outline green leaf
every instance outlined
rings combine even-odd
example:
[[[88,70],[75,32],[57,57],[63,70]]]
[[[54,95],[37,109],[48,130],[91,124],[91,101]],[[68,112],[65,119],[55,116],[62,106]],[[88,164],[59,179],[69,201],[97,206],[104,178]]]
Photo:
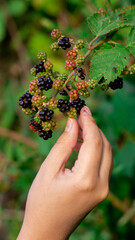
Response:
[[[127,46],[131,53],[135,56],[135,28],[132,28],[130,32],[127,40],[127,45],[129,46]]]
[[[110,32],[117,30],[120,28],[127,26],[135,26],[135,6],[131,6],[133,7],[129,7],[117,10],[114,13],[112,12],[107,13],[103,14],[96,13],[92,15],[92,16],[88,18],[88,24],[92,33],[97,36],[99,36],[107,34]]]
[[[106,43],[102,48],[95,53],[92,59],[90,71],[90,77],[98,81],[104,76],[105,79],[107,79],[107,82],[113,81],[115,79],[119,76],[126,65],[129,59],[129,52],[124,45],[116,44],[115,46],[109,43]]]

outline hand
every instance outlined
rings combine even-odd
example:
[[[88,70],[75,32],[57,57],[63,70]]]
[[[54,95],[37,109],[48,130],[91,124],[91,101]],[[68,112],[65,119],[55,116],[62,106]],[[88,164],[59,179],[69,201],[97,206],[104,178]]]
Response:
[[[78,122],[74,119],[68,119],[68,120],[65,130],[51,150],[49,154],[43,163],[30,189],[27,200],[25,214],[23,224],[17,240],[66,240],[81,221],[95,206],[106,198],[108,194],[110,174],[112,167],[112,149],[108,141],[96,124],[90,112],[88,107],[83,107],[80,114]],[[65,165],[73,149],[79,150],[78,158],[75,163],[75,164],[71,170],[65,168]],[[79,133],[79,138],[83,139],[83,143],[77,142]]]

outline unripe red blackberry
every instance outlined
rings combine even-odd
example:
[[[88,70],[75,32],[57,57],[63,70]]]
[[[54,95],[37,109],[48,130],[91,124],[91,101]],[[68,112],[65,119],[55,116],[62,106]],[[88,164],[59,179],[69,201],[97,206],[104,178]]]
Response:
[[[71,59],[76,59],[77,55],[77,50],[73,49],[74,50],[70,50],[66,53],[68,54],[66,55],[68,59],[73,60]]]
[[[31,75],[36,76],[36,67],[35,69],[34,67],[30,69],[30,71]]]
[[[77,66],[82,65],[80,64],[84,64],[85,60],[85,57],[81,55],[79,55],[75,61]]]
[[[77,99],[78,97],[78,91],[75,89],[71,89],[69,92],[69,97],[72,99]]]
[[[76,41],[75,46],[79,49],[80,49],[84,48],[85,44],[86,43],[82,40],[77,40],[77,43]]]
[[[133,65],[129,67],[130,74],[134,74],[135,72],[135,64],[133,64]]]
[[[48,121],[52,119],[52,114],[53,116],[54,112],[53,110],[49,110],[47,107],[45,108],[39,112],[39,114],[41,121],[46,122],[44,121]]]
[[[66,99],[59,99],[58,102],[57,106],[61,112],[65,112],[69,110],[70,108],[70,102]]]
[[[47,72],[52,70],[53,66],[53,64],[49,61],[45,62],[44,65],[45,69]]]
[[[22,108],[23,113],[27,115],[31,115],[33,113],[33,109],[27,108]]]
[[[71,107],[69,111],[66,112],[66,115],[71,118],[73,118],[77,115],[77,111],[76,108],[72,107]]]
[[[86,89],[87,90],[81,91],[80,90],[79,95],[85,97],[86,98],[90,96],[90,92]]]
[[[75,84],[78,91],[84,90],[88,87],[88,83],[85,81],[80,81]]]
[[[53,85],[52,85],[54,89],[59,90],[63,87],[64,81],[63,81],[58,78],[59,79],[55,79],[53,82]]]
[[[37,94],[41,94],[42,91],[40,90],[37,84],[38,82],[37,78],[34,78],[34,80],[30,81],[29,87],[29,91],[31,95]]]
[[[84,100],[81,100],[79,97],[78,99],[74,99],[71,103],[71,106],[75,108],[76,109],[78,114],[80,114],[81,109],[86,105]]]
[[[106,91],[109,89],[109,85],[107,83],[103,83],[100,85],[101,89],[101,90]]]
[[[54,39],[59,39],[61,36],[62,32],[61,31],[57,29],[53,29],[51,33],[51,37]]]
[[[38,59],[44,61],[42,60],[46,61],[47,59],[47,53],[43,52],[39,52],[37,55],[37,57]]]
[[[91,89],[95,89],[97,87],[98,83],[96,80],[92,79],[88,81],[88,87]]]
[[[34,118],[34,116],[30,118],[30,122],[29,127],[32,131],[36,132],[37,131],[41,128],[41,125],[36,122]]]
[[[65,68],[68,70],[73,70],[76,66],[76,62],[73,60],[66,60],[65,64]]]
[[[68,76],[66,73],[63,73],[59,75],[59,79],[65,81],[67,80]]]
[[[37,94],[33,96],[32,99],[32,104],[33,106],[38,107],[42,106],[44,100],[44,96],[41,94],[39,95]]]
[[[47,105],[49,109],[56,109],[57,107],[57,105],[58,101],[53,98],[52,98],[48,100]]]
[[[61,38],[58,42],[58,46],[60,46],[63,50],[67,50],[66,49],[71,47],[70,41],[68,37],[65,37]]]
[[[80,68],[78,71],[78,77],[82,79],[83,81],[85,79],[86,73],[84,69]]]
[[[55,43],[52,43],[50,47],[51,49],[51,50],[55,51],[59,50],[58,42],[53,42]]]

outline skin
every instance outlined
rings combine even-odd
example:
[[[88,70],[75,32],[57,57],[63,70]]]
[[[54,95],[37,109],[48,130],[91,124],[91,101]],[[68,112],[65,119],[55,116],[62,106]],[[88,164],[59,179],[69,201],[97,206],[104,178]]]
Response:
[[[66,240],[87,214],[98,204],[108,196],[109,188],[109,182],[112,166],[112,149],[108,141],[102,132],[98,127],[88,107],[83,107],[80,114],[78,121],[74,119],[68,119],[65,130],[51,150],[49,154],[41,166],[33,182],[28,194],[24,219],[23,224],[18,237],[17,240]],[[66,163],[74,148],[78,153],[78,158],[75,163],[75,164],[71,170],[65,168]],[[78,142],[78,135],[83,141],[82,143]]]

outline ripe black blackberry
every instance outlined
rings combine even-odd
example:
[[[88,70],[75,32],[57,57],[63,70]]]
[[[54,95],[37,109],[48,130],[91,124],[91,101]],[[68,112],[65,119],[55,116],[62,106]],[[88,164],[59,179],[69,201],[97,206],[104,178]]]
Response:
[[[48,120],[48,121],[52,119],[52,114],[53,116],[54,112],[53,110],[49,110],[48,108],[44,108],[43,110],[39,112],[40,119],[44,122]]]
[[[101,84],[105,82],[105,80],[103,76],[99,81],[98,84]]]
[[[39,64],[35,64],[34,66],[36,74],[40,72],[45,72],[44,62],[41,61]]]
[[[69,38],[68,37],[64,37],[62,38],[58,41],[58,45],[64,50],[66,50],[66,49],[71,47],[71,45],[69,41]]]
[[[75,108],[76,109],[78,114],[80,114],[81,109],[86,105],[84,100],[81,100],[79,97],[78,99],[74,99],[71,103],[71,106]]]
[[[70,102],[66,99],[59,99],[58,102],[57,106],[61,112],[65,112],[70,109]]]
[[[45,140],[47,140],[52,137],[52,130],[46,131],[45,132],[42,128],[40,129],[39,130],[39,136],[41,137]]]
[[[38,78],[38,83],[37,84],[41,91],[42,90],[46,90],[46,91],[52,88],[53,81],[52,81],[50,77],[45,78],[47,77],[44,76],[42,76]]]
[[[123,85],[123,79],[119,77],[116,77],[118,78],[113,81],[115,82],[110,82],[109,85],[110,88],[114,90],[118,89],[122,89]]]
[[[80,68],[78,71],[79,75],[78,73],[78,77],[82,79],[83,81],[85,78],[86,74],[84,70],[85,69]]]
[[[59,94],[62,95],[67,96],[69,94],[63,89],[61,90],[59,90]]]
[[[35,121],[34,117],[35,118],[34,116],[30,118],[29,128],[35,132],[39,130],[40,128],[41,130],[41,125]]]
[[[29,92],[28,90],[26,93],[22,95],[19,99],[19,105],[24,108],[31,108],[32,102],[31,103],[32,96]]]

